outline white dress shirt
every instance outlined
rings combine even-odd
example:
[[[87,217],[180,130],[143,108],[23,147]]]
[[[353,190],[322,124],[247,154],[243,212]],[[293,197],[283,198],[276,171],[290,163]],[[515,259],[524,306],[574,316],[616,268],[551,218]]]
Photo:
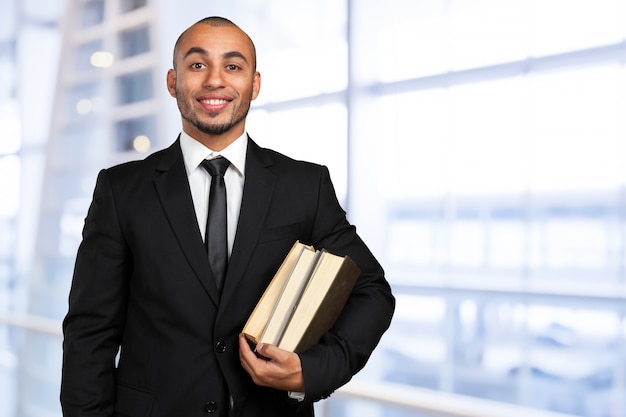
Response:
[[[219,152],[213,151],[194,139],[184,132],[181,132],[180,141],[183,157],[191,191],[193,202],[199,229],[204,240],[206,222],[208,215],[209,193],[212,177],[200,164],[205,159],[212,159],[221,155],[231,162],[224,176],[227,199],[227,236],[229,257],[232,251],[242,200],[245,174],[245,164],[247,148],[247,136],[246,132],[226,148]]]

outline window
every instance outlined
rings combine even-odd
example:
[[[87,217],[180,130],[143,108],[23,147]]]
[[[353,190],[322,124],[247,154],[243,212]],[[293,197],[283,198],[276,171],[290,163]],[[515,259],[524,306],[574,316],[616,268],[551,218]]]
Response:
[[[350,109],[351,157],[356,158],[350,184],[368,177],[368,165],[359,161],[379,157],[387,168],[370,183],[376,191],[358,186],[350,193],[351,215],[379,256],[398,292],[399,316],[376,355],[397,364],[383,377],[400,382],[585,416],[610,414],[609,404],[623,404],[624,341],[621,286],[624,281],[624,182],[623,157],[625,150],[626,71],[623,65],[625,27],[618,21],[626,6],[625,1],[607,0],[599,3],[554,1],[536,2],[494,0],[413,2],[396,1],[355,5],[350,24],[358,34],[349,45],[355,59],[353,85],[362,100]],[[406,341],[409,328],[426,347],[403,349],[398,340]],[[425,313],[437,318],[434,325],[419,320]],[[588,25],[589,37],[576,29]],[[372,193],[382,199],[369,205]],[[571,13],[561,13],[566,4]],[[424,352],[440,352],[430,357]]]
[[[119,37],[120,58],[127,58],[151,51],[150,50],[150,45],[149,26],[142,26],[144,27],[134,28],[120,32]]]
[[[147,0],[120,0],[121,8],[122,13],[127,13],[134,10],[144,7],[147,5]]]
[[[148,143],[154,137],[156,129],[156,118],[152,115],[119,121],[116,124],[116,151],[126,151],[143,149],[143,145],[148,139]]]
[[[81,22],[81,26],[85,28],[101,24],[104,19],[104,0],[84,0],[82,7],[82,13],[80,16]]]
[[[97,52],[102,52],[103,48],[103,43],[101,39],[99,39],[83,44],[76,48],[75,53],[75,67],[77,72],[84,72],[92,70],[96,67],[93,64],[92,58]]]
[[[118,104],[129,104],[150,99],[154,96],[154,91],[152,81],[152,70],[145,70],[143,71],[137,72],[121,76],[117,78],[117,82]]]

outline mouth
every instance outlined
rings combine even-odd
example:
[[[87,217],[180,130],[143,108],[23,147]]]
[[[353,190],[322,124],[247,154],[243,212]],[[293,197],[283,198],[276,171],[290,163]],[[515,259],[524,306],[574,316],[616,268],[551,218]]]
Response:
[[[218,112],[222,110],[227,107],[232,100],[231,98],[223,97],[208,97],[201,97],[197,100],[202,106],[206,110],[210,112]]]

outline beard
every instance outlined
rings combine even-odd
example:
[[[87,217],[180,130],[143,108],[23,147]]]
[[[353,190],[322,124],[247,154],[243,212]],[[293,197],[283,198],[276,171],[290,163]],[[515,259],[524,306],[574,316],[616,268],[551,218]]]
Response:
[[[214,123],[204,122],[199,118],[197,113],[178,89],[176,91],[176,98],[181,117],[202,132],[209,135],[220,135],[226,133],[245,119],[249,111],[252,98],[252,91],[247,99],[243,101],[236,107],[232,113],[230,120],[224,123]]]

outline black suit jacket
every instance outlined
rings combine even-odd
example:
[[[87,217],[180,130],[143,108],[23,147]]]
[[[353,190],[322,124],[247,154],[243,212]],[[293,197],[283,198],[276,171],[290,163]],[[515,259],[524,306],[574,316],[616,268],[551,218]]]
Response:
[[[64,357],[61,400],[65,417],[108,416],[147,417],[184,417],[227,414],[238,417],[313,416],[312,402],[328,396],[362,368],[390,322],[395,302],[381,267],[347,221],[336,196],[326,167],[297,161],[258,146],[249,139],[242,207],[223,291],[218,295],[197,223],[179,142],[140,161],[129,162],[100,172],[84,228],[82,242],[78,252],[69,300],[69,311],[64,320]],[[238,334],[271,278],[296,239],[340,255],[349,255],[363,271],[338,322],[319,344],[300,355],[306,387],[306,400],[297,404],[283,392],[254,385],[238,360]]]

